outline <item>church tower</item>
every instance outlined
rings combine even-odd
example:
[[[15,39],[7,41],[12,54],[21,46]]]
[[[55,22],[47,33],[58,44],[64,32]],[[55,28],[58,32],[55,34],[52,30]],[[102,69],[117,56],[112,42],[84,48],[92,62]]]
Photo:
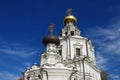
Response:
[[[62,28],[62,32],[60,38],[61,44],[59,45],[63,48],[61,50],[63,54],[62,55],[63,59],[66,60],[74,60],[72,59],[77,58],[88,57],[86,58],[95,65],[96,65],[94,53],[94,47],[91,42],[88,38],[85,38],[80,35],[81,32],[76,25],[77,21],[76,17],[71,14],[71,10],[70,9],[67,11],[68,15],[64,18],[64,28]]]
[[[64,19],[64,26],[61,31],[60,42],[61,49],[60,50],[61,53],[60,53],[63,59],[64,64],[69,67],[74,67],[77,71],[78,74],[79,72],[79,77],[76,76],[77,80],[101,80],[100,77],[100,70],[96,67],[96,63],[94,51],[94,47],[89,39],[81,36],[81,32],[76,25],[77,21],[76,17],[71,14],[71,9],[68,9],[67,14],[67,15]],[[92,76],[94,77],[91,77]]]
[[[39,67],[37,64],[35,64],[30,68],[27,69],[23,74],[23,76],[24,80],[101,80],[101,70],[96,67],[96,63],[94,51],[94,47],[92,44],[91,40],[90,40],[87,38],[81,36],[81,32],[77,26],[76,27],[77,19],[76,17],[72,15],[71,10],[72,9],[68,9],[67,13],[67,17],[66,15],[63,22],[64,23],[64,27],[61,29],[61,33],[59,37],[58,37],[53,34],[53,30],[54,24],[50,25],[49,30],[50,28],[50,34],[44,37],[43,40],[43,44],[45,45],[46,49],[41,55],[40,58],[41,63]]]

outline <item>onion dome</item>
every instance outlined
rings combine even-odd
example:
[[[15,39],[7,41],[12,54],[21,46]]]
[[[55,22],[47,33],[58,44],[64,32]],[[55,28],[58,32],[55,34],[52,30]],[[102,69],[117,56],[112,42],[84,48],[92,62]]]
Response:
[[[71,22],[75,24],[77,21],[76,17],[72,15],[71,14],[72,9],[68,9],[67,12],[68,15],[64,18],[64,24],[69,23],[67,22]]]
[[[53,25],[54,24],[50,25],[49,29],[50,27],[50,34],[44,37],[42,43],[43,41],[43,43],[45,46],[49,43],[53,43],[57,45],[57,47],[60,43],[60,41],[58,37],[54,35],[53,34]]]
[[[58,46],[60,43],[60,41],[58,37],[52,34],[49,35],[45,37],[44,36],[43,43],[45,46],[49,43],[54,43]]]

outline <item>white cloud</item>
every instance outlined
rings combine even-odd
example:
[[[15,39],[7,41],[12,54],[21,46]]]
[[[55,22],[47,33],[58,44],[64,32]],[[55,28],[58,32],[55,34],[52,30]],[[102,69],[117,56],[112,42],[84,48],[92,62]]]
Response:
[[[20,77],[16,75],[8,72],[0,72],[0,80],[18,80],[19,78]]]
[[[113,79],[111,80],[120,80],[120,75],[114,74],[110,74],[110,76],[109,77]]]
[[[116,23],[100,27],[98,26],[94,28],[90,29],[89,30],[90,33],[89,33],[91,37],[93,40],[92,40],[95,45],[96,49],[96,60],[97,64],[101,69],[106,70],[111,69],[108,67],[113,66],[117,65],[115,63],[116,60],[120,61],[118,60],[120,60],[119,58],[117,59],[115,58],[119,56],[120,56],[120,48],[119,50],[120,46],[120,20],[118,21],[116,21]],[[109,61],[110,61],[113,60],[115,65],[109,65]]]
[[[30,64],[32,63],[28,63],[29,60],[30,62],[30,59],[33,55],[34,57],[34,54],[38,53],[38,50],[35,49],[28,46],[23,45],[25,44],[15,43],[9,43],[5,41],[0,39],[0,52],[1,58],[0,59],[1,65],[4,69],[4,67],[12,70],[16,69],[17,71],[21,72],[25,71],[25,68],[32,65]],[[3,57],[6,56],[7,55],[7,57]],[[12,62],[12,64],[9,63]],[[6,73],[8,72],[3,72]],[[1,78],[0,80],[2,80]],[[7,61],[8,60],[10,61]],[[9,66],[6,66],[7,65]],[[2,73],[1,74],[2,76]]]
[[[105,70],[107,69],[106,65],[108,60],[101,55],[100,55],[99,51],[96,56],[96,62],[98,67]]]
[[[37,50],[35,50],[29,47],[25,47],[24,45],[17,43],[12,43],[2,42],[4,43],[0,43],[0,53],[3,54],[13,55],[17,55],[19,57],[26,58],[35,54],[36,52],[37,54]]]
[[[111,25],[109,25],[104,28],[98,27],[92,30],[92,32],[91,36],[93,37],[94,41],[95,44],[98,45],[98,46],[101,51],[101,53],[108,53],[106,54],[110,53],[109,54],[119,55],[120,57],[120,48],[119,50],[120,44],[120,22],[116,23]]]
[[[31,66],[32,64],[29,62],[24,62],[23,65],[27,67]]]

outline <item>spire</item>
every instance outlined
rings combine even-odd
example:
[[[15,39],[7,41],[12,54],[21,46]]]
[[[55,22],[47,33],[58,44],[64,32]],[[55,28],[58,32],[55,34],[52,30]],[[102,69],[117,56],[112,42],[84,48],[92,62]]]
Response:
[[[67,15],[64,19],[64,25],[65,25],[70,22],[74,24],[75,25],[77,21],[76,17],[72,15],[72,9],[69,9],[66,11]]]

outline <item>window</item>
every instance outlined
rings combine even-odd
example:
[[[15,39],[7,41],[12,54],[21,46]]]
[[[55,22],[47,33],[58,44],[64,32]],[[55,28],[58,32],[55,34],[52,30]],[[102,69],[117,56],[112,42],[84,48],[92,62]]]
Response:
[[[27,76],[27,80],[30,80],[30,76]]]
[[[74,34],[74,31],[71,31],[71,36],[75,35]]]
[[[76,78],[73,79],[76,80]]]
[[[76,56],[80,56],[80,48],[76,48]]]
[[[62,35],[62,33],[60,33],[60,38]]]
[[[62,50],[59,50],[59,53],[62,57]]]
[[[67,32],[65,32],[65,35],[67,35]]]

